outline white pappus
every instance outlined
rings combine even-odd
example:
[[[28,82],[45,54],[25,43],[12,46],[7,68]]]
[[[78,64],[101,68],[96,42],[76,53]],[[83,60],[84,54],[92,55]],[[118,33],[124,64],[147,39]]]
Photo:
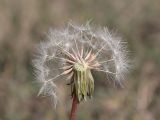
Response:
[[[93,92],[94,86],[94,79],[91,74],[91,70],[103,72],[112,80],[119,83],[123,80],[129,69],[129,61],[127,55],[126,46],[126,42],[122,41],[121,37],[117,37],[117,36],[110,33],[106,27],[102,28],[98,27],[98,28],[90,26],[88,22],[86,25],[77,25],[72,23],[68,23],[67,27],[59,30],[55,29],[50,30],[48,34],[47,40],[39,44],[36,56],[33,61],[33,64],[35,68],[36,79],[42,84],[41,88],[38,95],[42,94],[52,96],[54,100],[56,106],[58,98],[57,95],[57,90],[59,89],[55,82],[58,80],[65,80],[70,81],[71,89],[71,94],[76,96],[79,101],[86,99],[86,95],[87,96],[91,97]],[[77,72],[80,71],[80,73]],[[78,81],[78,83],[75,82]]]

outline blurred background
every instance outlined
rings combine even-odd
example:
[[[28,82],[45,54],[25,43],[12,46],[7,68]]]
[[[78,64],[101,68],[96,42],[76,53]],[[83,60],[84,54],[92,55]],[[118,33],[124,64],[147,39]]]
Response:
[[[51,27],[56,28],[66,25],[66,24],[70,19],[78,23],[86,23],[87,20],[92,20],[93,24],[104,26],[108,26],[112,30],[118,31],[129,44],[129,49],[131,57],[134,61],[133,69],[131,73],[124,84],[125,84],[125,88],[118,88],[113,85],[101,80],[97,84],[93,99],[80,104],[78,111],[77,120],[160,120],[160,0],[0,0],[0,120],[67,120],[71,106],[71,101],[68,92],[62,92],[62,98],[56,110],[52,107],[50,98],[36,97],[40,86],[35,81],[31,62],[35,49],[35,45],[46,38],[46,33]],[[62,91],[65,91],[65,88],[61,87]]]

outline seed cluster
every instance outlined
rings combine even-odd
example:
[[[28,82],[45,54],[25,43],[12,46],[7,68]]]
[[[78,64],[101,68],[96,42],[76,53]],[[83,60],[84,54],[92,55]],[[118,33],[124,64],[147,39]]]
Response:
[[[66,80],[69,84],[71,88],[71,93],[72,97],[75,96],[79,103],[80,102],[93,95],[94,87],[94,80],[96,80],[92,75],[92,71],[97,72],[103,72],[105,76],[104,80],[111,80],[116,83],[121,84],[121,81],[124,80],[125,76],[128,72],[129,67],[129,62],[126,51],[126,42],[122,41],[120,37],[118,37],[114,34],[111,34],[106,27],[102,28],[98,28],[90,26],[88,22],[86,25],[77,25],[70,22],[66,27],[60,30],[54,29],[50,30],[47,37],[48,40],[40,43],[37,48],[38,48],[38,53],[36,57],[33,61],[35,68],[35,74],[38,81],[42,86],[39,92],[39,96],[41,94],[48,96],[52,96],[50,97],[54,100],[55,106],[58,101],[58,94],[61,90],[58,86],[57,82],[60,80]]]

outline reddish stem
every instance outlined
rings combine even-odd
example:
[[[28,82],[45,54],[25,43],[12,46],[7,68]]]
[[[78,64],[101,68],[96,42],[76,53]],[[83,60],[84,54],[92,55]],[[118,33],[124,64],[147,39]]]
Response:
[[[70,115],[70,120],[76,120],[76,115],[78,103],[77,98],[74,96],[73,95],[72,107]]]

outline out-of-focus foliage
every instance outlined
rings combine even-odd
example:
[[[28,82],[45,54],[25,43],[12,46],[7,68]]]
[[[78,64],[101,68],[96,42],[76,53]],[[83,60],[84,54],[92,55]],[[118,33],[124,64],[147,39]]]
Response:
[[[45,37],[46,32],[51,27],[58,27],[64,25],[71,19],[80,23],[86,23],[87,20],[92,20],[93,24],[97,24],[107,26],[114,31],[118,30],[118,31],[129,43],[130,55],[134,60],[132,73],[126,81],[123,89],[117,88],[113,84],[104,82],[103,80],[103,76],[100,75],[94,76],[100,79],[97,83],[93,99],[80,104],[78,112],[78,120],[154,120],[158,120],[160,117],[159,111],[160,111],[160,58],[160,1],[158,0],[80,0],[0,0],[0,120],[67,120],[70,110],[71,101],[69,96],[69,92],[61,92],[61,100],[59,105],[56,110],[54,110],[49,99],[38,97],[36,96],[38,92],[39,88],[38,84],[34,81],[33,69],[31,63],[35,49],[35,44],[46,38]],[[62,91],[68,90],[67,85],[65,88],[61,86]]]

